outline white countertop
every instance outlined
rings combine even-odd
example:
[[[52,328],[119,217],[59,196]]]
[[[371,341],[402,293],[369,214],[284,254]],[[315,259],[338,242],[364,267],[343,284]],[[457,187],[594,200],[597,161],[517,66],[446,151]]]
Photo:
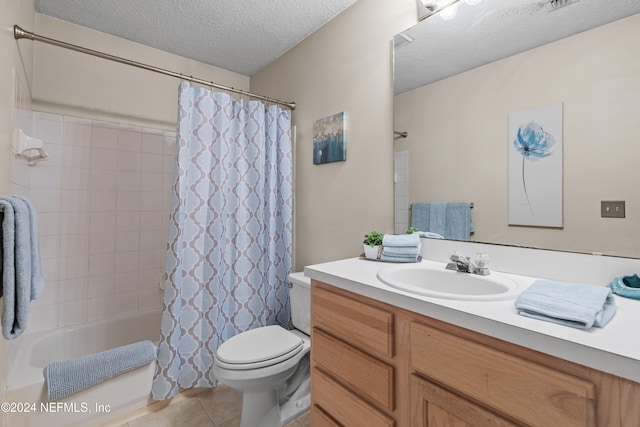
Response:
[[[586,331],[518,315],[514,306],[514,300],[477,302],[441,299],[411,294],[388,286],[376,278],[377,272],[391,264],[356,258],[342,260],[308,266],[304,270],[306,276],[342,289],[471,330],[634,381],[640,383],[640,342],[636,328],[640,325],[640,301],[615,296],[617,311],[613,319],[603,328],[594,327]],[[502,273],[517,281],[524,289],[538,278]],[[422,263],[445,269],[445,263],[424,260]]]

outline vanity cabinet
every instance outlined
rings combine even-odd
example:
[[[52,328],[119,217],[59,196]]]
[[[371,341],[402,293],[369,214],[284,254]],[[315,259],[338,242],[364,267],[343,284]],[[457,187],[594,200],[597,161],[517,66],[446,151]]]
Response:
[[[529,426],[640,427],[640,384],[617,377],[427,317],[312,280],[312,347],[311,351],[312,423],[315,427],[331,426],[362,427],[392,426],[431,427]]]
[[[312,417],[314,427],[335,425],[353,427],[392,427],[396,425],[394,418],[396,376],[394,354],[394,314],[378,305],[334,291],[329,287],[312,282],[312,350],[311,357]]]

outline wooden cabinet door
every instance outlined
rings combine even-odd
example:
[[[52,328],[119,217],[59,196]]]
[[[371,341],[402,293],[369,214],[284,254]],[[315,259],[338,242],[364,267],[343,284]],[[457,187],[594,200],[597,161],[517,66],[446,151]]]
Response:
[[[412,427],[513,427],[517,425],[461,397],[417,376],[412,375],[411,379],[412,413]]]

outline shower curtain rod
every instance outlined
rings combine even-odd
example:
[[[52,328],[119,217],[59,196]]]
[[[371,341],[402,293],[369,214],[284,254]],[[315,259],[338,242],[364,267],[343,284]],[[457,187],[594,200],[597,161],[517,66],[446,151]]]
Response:
[[[193,82],[225,91],[239,94],[288,107],[293,111],[296,107],[296,103],[283,101],[256,94],[226,86],[214,83],[214,82],[201,79],[138,62],[86,48],[36,34],[22,29],[19,25],[14,25],[14,38],[17,40],[25,38],[30,40],[37,41],[68,49],[82,53],[113,61],[143,69]]]

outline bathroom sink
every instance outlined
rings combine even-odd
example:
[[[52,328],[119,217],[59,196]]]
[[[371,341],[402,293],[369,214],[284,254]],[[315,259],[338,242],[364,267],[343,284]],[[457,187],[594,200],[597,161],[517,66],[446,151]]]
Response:
[[[441,267],[419,263],[417,264],[399,264],[381,269],[377,275],[378,279],[389,286],[407,292],[436,298],[473,301],[495,301],[515,298],[521,290],[517,282],[509,277],[494,271],[489,276],[483,276],[449,270]]]

